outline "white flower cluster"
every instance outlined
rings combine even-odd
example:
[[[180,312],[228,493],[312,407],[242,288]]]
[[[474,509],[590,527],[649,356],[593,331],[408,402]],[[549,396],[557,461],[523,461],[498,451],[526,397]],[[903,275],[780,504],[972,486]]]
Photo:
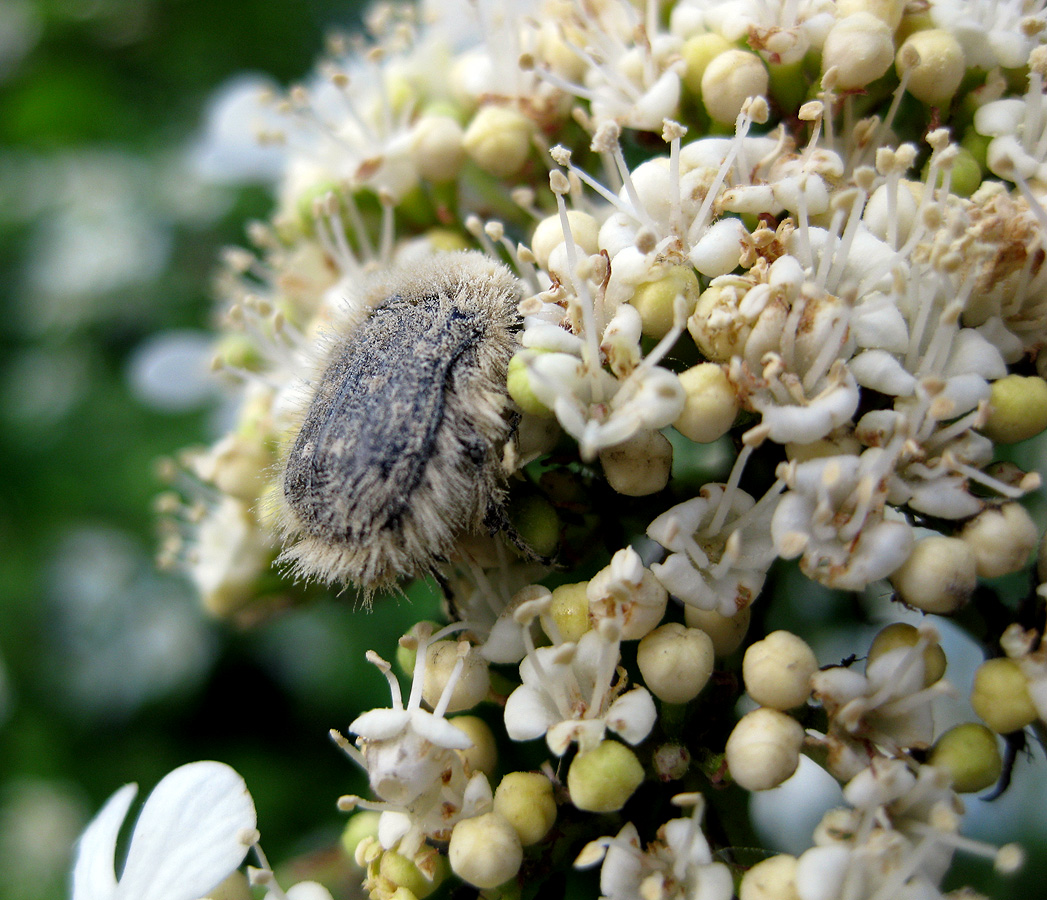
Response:
[[[700,823],[718,815],[710,786],[727,779],[753,792],[781,785],[806,752],[845,785],[849,810],[829,815],[799,861],[775,856],[744,874],[741,898],[934,897],[960,840],[958,792],[986,789],[1001,773],[995,733],[1045,727],[1044,596],[1029,597],[971,686],[973,709],[986,721],[936,735],[930,704],[945,691],[945,659],[933,627],[888,626],[869,650],[864,672],[850,662],[819,670],[813,650],[791,630],[747,642],[746,629],[776,608],[778,576],[789,564],[825,588],[858,594],[889,590],[908,607],[945,616],[981,602],[986,580],[1026,569],[1040,531],[1020,501],[1041,483],[998,452],[1047,430],[1047,24],[1043,1],[694,0],[636,5],[626,0],[382,4],[370,14],[370,40],[336,40],[311,81],[270,104],[266,139],[286,152],[277,212],[250,231],[253,251],[228,251],[220,287],[226,309],[216,364],[235,379],[242,400],[232,433],[169,468],[186,501],[167,496],[166,558],[186,564],[210,610],[222,616],[319,589],[274,570],[290,447],[334,485],[346,464],[329,420],[298,445],[303,405],[335,418],[404,373],[383,370],[384,341],[417,340],[395,367],[442,373],[432,395],[387,393],[389,427],[357,439],[353,487],[387,479],[389,454],[420,461],[417,482],[440,480],[442,459],[473,460],[493,486],[486,527],[440,522],[459,542],[435,552],[451,624],[416,627],[401,643],[416,658],[406,703],[389,664],[370,654],[392,686],[393,706],[359,715],[339,745],[366,771],[376,799],[343,798],[343,806],[381,813],[368,836],[353,842],[372,898],[424,896],[452,873],[482,890],[547,873],[539,860],[585,834],[580,864],[601,864],[604,897],[730,897],[733,885]],[[332,352],[386,310],[372,295],[375,274],[461,249],[477,250],[513,269],[520,295],[517,343],[497,381],[505,446],[488,446],[469,423],[448,422],[450,384],[478,377],[468,316],[450,303],[441,321],[465,334],[438,344],[404,320],[382,332],[365,367]],[[355,496],[308,494],[316,522],[391,523],[450,515],[439,508],[414,511],[409,483],[386,509],[345,517]],[[498,745],[543,740],[548,754],[535,770],[495,777]],[[645,793],[695,806],[694,816],[653,822]],[[756,708],[736,714],[741,682]],[[602,816],[619,811],[630,824],[610,830]],[[460,715],[485,704],[498,715]],[[455,358],[430,360],[433,345]]]

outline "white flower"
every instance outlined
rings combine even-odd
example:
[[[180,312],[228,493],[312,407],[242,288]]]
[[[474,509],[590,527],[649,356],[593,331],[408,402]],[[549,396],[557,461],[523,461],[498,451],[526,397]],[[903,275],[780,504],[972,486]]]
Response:
[[[520,665],[521,683],[505,702],[505,723],[508,736],[515,741],[529,740],[545,735],[548,746],[556,755],[564,755],[571,742],[577,742],[581,752],[593,749],[602,739],[608,727],[633,746],[644,740],[657,718],[654,703],[647,689],[638,687],[624,693],[625,678],[616,671],[619,655],[618,640],[604,637],[594,628],[582,635],[578,642],[533,649]]]
[[[131,783],[116,791],[86,829],[79,842],[72,878],[72,900],[194,900],[207,894],[239,866],[251,845],[257,840],[255,807],[242,778],[231,767],[211,760],[182,765],[163,778],[146,800],[132,833],[123,869],[118,880],[114,871],[114,856],[119,833],[138,788]]]
[[[1039,40],[1039,33],[1044,25],[1044,0],[1006,0],[935,0],[930,7],[930,14],[935,25],[952,33],[963,47],[967,65],[988,70],[995,67],[1014,68],[1025,65],[1031,50]],[[1040,26],[1027,28],[1026,23]]]

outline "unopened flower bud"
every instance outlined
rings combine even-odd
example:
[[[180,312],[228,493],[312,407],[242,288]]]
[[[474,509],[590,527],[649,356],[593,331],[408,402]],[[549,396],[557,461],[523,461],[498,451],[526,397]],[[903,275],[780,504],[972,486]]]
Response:
[[[768,790],[781,784],[795,772],[799,762],[799,754],[804,740],[804,730],[796,720],[777,710],[762,707],[745,715],[736,725],[727,741],[726,760],[732,778],[744,789],[752,791]]]
[[[568,769],[567,784],[573,804],[580,810],[601,813],[620,810],[644,780],[643,768],[634,753],[625,745],[613,740],[603,740],[591,751],[578,753]]]
[[[797,862],[796,857],[786,854],[780,854],[764,860],[751,867],[743,876],[739,893],[740,900],[800,900],[795,881]]]
[[[906,647],[914,647],[920,639],[919,629],[907,623],[893,623],[880,630],[873,640],[868,653],[866,665],[867,669],[879,658],[889,652]],[[947,666],[947,657],[938,643],[932,642],[925,646],[923,652],[924,674],[923,684],[926,688],[937,682],[944,676]]]
[[[638,645],[637,662],[646,685],[653,694],[666,703],[679,704],[686,703],[698,695],[713,674],[714,652],[712,641],[703,631],[676,623],[667,623],[656,628],[645,636]]]
[[[907,0],[837,0],[836,9],[836,17],[841,18],[860,12],[869,13],[882,21],[893,31],[897,29],[903,18],[907,4]]]
[[[575,642],[590,628],[589,611],[589,602],[587,594],[588,581],[571,584],[562,585],[552,590],[552,600],[550,615],[558,630],[560,638],[564,641]]]
[[[464,663],[460,674],[454,686],[450,702],[445,709],[449,712],[460,711],[470,709],[486,698],[490,685],[487,661],[471,648],[464,655]],[[459,642],[450,640],[433,642],[428,647],[422,694],[425,701],[433,708],[438,704],[450,677],[456,666],[461,655]]]
[[[675,321],[675,307],[677,295],[683,295],[685,303],[685,318],[693,313],[700,291],[696,272],[689,266],[675,265],[661,270],[661,274],[654,280],[644,282],[638,285],[629,303],[640,312],[643,335],[661,340],[672,328]]]
[[[672,444],[656,430],[643,431],[626,441],[601,451],[599,456],[608,484],[616,491],[627,496],[645,496],[660,491],[667,485],[672,467]]]
[[[534,125],[530,119],[510,106],[486,105],[476,113],[465,132],[463,143],[466,152],[482,169],[497,177],[508,177],[517,173],[523,166],[531,152]]]
[[[966,61],[962,46],[951,32],[941,29],[928,29],[915,32],[906,39],[898,51],[895,66],[899,79],[908,73],[907,91],[915,97],[930,106],[943,106],[949,103],[959,87],[966,70]]]
[[[483,815],[458,821],[452,830],[448,852],[451,869],[463,880],[479,889],[489,889],[499,886],[517,874],[523,859],[522,847],[516,830],[500,813],[492,812]]]
[[[525,494],[511,499],[508,512],[509,520],[519,539],[539,556],[548,557],[554,554],[560,539],[561,523],[556,511],[550,502],[539,494]]]
[[[527,361],[540,351],[532,350],[525,350],[515,354],[509,361],[507,372],[507,389],[510,396],[523,412],[544,418],[551,418],[555,415],[553,411],[541,401],[533,390],[532,375]]]
[[[947,772],[951,780],[953,789],[961,793],[980,792],[996,783],[1002,773],[1002,760],[996,736],[991,730],[977,723],[965,723],[954,727],[943,734],[931,750],[928,763]]]
[[[533,233],[530,245],[539,265],[544,268],[548,267],[550,255],[554,249],[566,241],[560,215],[555,213],[538,223]],[[567,216],[572,238],[578,249],[578,257],[584,257],[599,252],[598,236],[599,224],[590,214],[577,210],[568,210]]]
[[[976,714],[994,731],[1001,734],[1007,734],[1021,729],[1035,721],[1039,715],[1030,697],[1026,678],[1018,662],[1005,656],[985,661],[976,671],[971,698],[971,704]]]
[[[512,772],[503,777],[494,794],[494,811],[501,814],[516,830],[521,844],[526,847],[539,842],[551,829],[556,819],[557,809],[553,794],[552,784],[545,775],[534,772]]]
[[[490,777],[494,773],[498,760],[497,744],[492,730],[483,719],[470,715],[459,715],[448,720],[472,741],[472,747],[455,751],[462,760],[467,775],[479,771]]]
[[[903,603],[928,613],[946,615],[954,613],[968,601],[977,583],[975,556],[966,542],[957,538],[934,535],[918,540],[906,562],[888,577]]]
[[[326,887],[315,881],[302,881],[290,887],[285,891],[268,891],[263,900],[333,900],[332,896]],[[207,900],[234,900],[234,895],[225,895],[221,893],[213,893]],[[247,892],[246,897],[250,897],[250,892]]]
[[[703,610],[688,604],[684,608],[685,623],[690,627],[699,628],[711,637],[716,658],[723,658],[735,652],[743,641],[749,625],[751,614],[749,607],[745,607],[733,616],[724,616],[716,610]]]
[[[464,133],[462,127],[454,118],[444,115],[423,115],[413,127],[411,147],[411,157],[421,177],[434,182],[442,182],[454,179],[458,174],[466,156],[463,144]]]
[[[895,55],[892,30],[883,21],[867,12],[858,12],[837,20],[827,35],[823,46],[822,63],[823,72],[836,69],[836,88],[843,90],[853,90],[862,88],[884,75],[890,67]]]
[[[1018,571],[1024,567],[1032,550],[1036,547],[1039,537],[1036,526],[1029,514],[1019,503],[1011,502],[997,508],[986,509],[966,524],[960,536],[974,553],[977,573],[980,577],[991,578]]]
[[[409,891],[411,895],[421,900],[430,895],[440,886],[447,876],[446,864],[438,863],[429,879],[412,860],[392,850],[386,850],[381,855],[378,867],[378,879],[386,896],[391,896],[401,890]]]
[[[1008,375],[992,383],[989,418],[981,431],[994,442],[1007,443],[1016,443],[1035,436],[1047,429],[1047,383],[1039,376]]]
[[[684,410],[673,424],[676,429],[691,440],[700,443],[711,443],[726,434],[733,424],[738,414],[740,406],[736,391],[728,379],[722,367],[715,363],[707,362],[698,364],[678,375],[686,396]]]
[[[686,40],[681,50],[685,67],[682,79],[685,86],[694,94],[701,94],[702,79],[707,68],[712,61],[726,51],[734,49],[732,44],[725,37],[713,32],[709,32],[692,36]]]
[[[659,745],[652,755],[652,764],[656,774],[661,781],[667,782],[683,778],[689,770],[692,759],[691,753],[684,744],[671,742]]]
[[[729,49],[721,53],[707,64],[701,78],[701,97],[706,110],[712,119],[722,124],[733,124],[746,100],[751,97],[766,96],[769,84],[769,77],[763,62],[753,53],[738,49]]]
[[[752,645],[747,649],[743,659],[743,678],[747,692],[759,705],[781,710],[788,710],[805,703],[811,693],[810,678],[819,669],[814,653],[804,640],[787,631],[779,630]]]

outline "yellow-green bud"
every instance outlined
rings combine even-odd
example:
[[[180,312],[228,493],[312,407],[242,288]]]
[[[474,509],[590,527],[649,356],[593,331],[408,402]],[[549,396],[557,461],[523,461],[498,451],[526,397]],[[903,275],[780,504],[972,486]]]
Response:
[[[557,810],[552,784],[545,775],[533,772],[511,772],[503,778],[496,789],[493,802],[495,812],[500,813],[516,830],[521,844],[526,847],[541,841],[552,827],[556,820]]]
[[[640,640],[637,653],[637,662],[646,685],[653,694],[666,703],[679,704],[685,703],[697,696],[711,677],[714,663],[713,642],[704,631],[677,623],[667,623],[656,628]]]
[[[714,121],[724,124],[733,124],[746,100],[751,97],[768,95],[769,75],[760,58],[753,53],[735,48],[726,50],[718,55],[707,64],[701,78],[701,98],[707,112]]]
[[[531,375],[527,362],[538,351],[532,350],[525,350],[515,354],[509,361],[507,372],[507,389],[510,396],[523,412],[544,418],[551,418],[555,414],[537,396],[534,392],[531,383]]]
[[[561,527],[561,523],[555,509],[549,501],[537,494],[527,494],[520,497],[513,497],[509,507],[509,518],[520,539],[539,556],[546,557],[552,556],[559,542]]]
[[[882,21],[893,31],[897,29],[902,20],[908,0],[837,0],[836,9],[836,18],[842,18],[860,12],[869,13]]]
[[[700,289],[696,273],[691,266],[675,265],[663,270],[661,275],[654,280],[640,283],[629,302],[640,312],[643,334],[654,339],[662,339],[672,328],[675,321],[675,303],[677,295],[683,295],[685,302],[685,317],[689,317],[694,311]]]
[[[663,782],[681,779],[686,775],[690,768],[692,757],[690,752],[684,744],[671,742],[658,745],[652,756],[652,765],[658,778]]]
[[[700,443],[711,443],[726,434],[733,424],[740,409],[737,393],[721,366],[715,363],[708,362],[699,364],[679,374],[679,378],[685,392],[684,410],[673,425],[678,431],[691,440]]]
[[[728,656],[738,649],[744,639],[749,625],[751,614],[749,606],[732,616],[725,616],[715,610],[705,610],[689,605],[684,606],[684,618],[688,627],[699,628],[711,637],[715,655],[719,659]]]
[[[800,900],[795,883],[797,863],[796,857],[784,853],[764,860],[751,867],[743,877],[739,892],[739,900]]]
[[[487,697],[490,683],[487,661],[471,647],[464,655],[464,663],[453,689],[450,702],[446,708],[449,713],[470,709]],[[437,705],[462,654],[459,643],[453,640],[441,640],[428,645],[425,672],[422,691],[423,698],[432,708]]]
[[[459,715],[449,719],[450,723],[465,733],[473,743],[470,748],[455,751],[462,760],[467,773],[482,772],[489,777],[493,775],[498,761],[498,753],[496,741],[493,732],[483,719],[470,715]]]
[[[943,734],[931,750],[928,763],[948,773],[954,790],[961,793],[980,792],[996,783],[1002,772],[1002,760],[996,736],[991,730],[977,723],[965,723],[954,727]]]
[[[608,483],[616,492],[629,496],[645,496],[662,490],[668,483],[672,466],[672,444],[658,431],[642,431],[637,435],[622,443],[600,451],[599,458]]]
[[[590,628],[589,611],[589,603],[587,595],[588,581],[577,583],[562,585],[552,590],[552,602],[549,614],[557,628],[563,641],[575,642]]]
[[[745,715],[736,725],[727,741],[726,750],[726,761],[732,777],[741,787],[751,791],[767,790],[779,786],[796,771],[805,731],[796,720],[777,710],[762,707]]]
[[[591,751],[579,753],[572,762],[568,771],[567,784],[573,804],[580,810],[601,813],[620,810],[644,780],[643,768],[634,753],[625,745],[613,740],[604,740]]]
[[[907,623],[894,623],[885,627],[874,637],[868,653],[867,667],[879,657],[886,653],[901,647],[914,647],[920,639],[919,629]],[[947,666],[947,657],[938,643],[928,643],[923,650],[924,674],[924,686],[928,687],[937,682],[944,676]]]
[[[977,578],[975,558],[967,543],[957,538],[934,535],[918,540],[906,562],[888,577],[903,602],[928,613],[946,615],[954,613],[968,601],[977,584]]]
[[[541,267],[547,269],[550,256],[555,248],[566,242],[559,213],[545,218],[537,225],[532,236],[530,247]],[[591,214],[576,210],[568,210],[567,216],[572,238],[579,251],[579,257],[595,254],[599,251],[598,236],[600,226]]]
[[[390,893],[398,889],[406,889],[415,897],[421,900],[433,893],[446,877],[446,868],[442,865],[437,865],[432,881],[421,872],[412,860],[392,850],[387,850],[382,853],[379,863],[378,870],[380,879],[386,883],[382,886]]]
[[[836,87],[842,90],[853,90],[862,88],[884,75],[890,67],[895,55],[892,30],[882,20],[867,12],[858,12],[842,18],[838,18],[826,37],[823,47],[822,60],[822,73],[832,68],[836,69]]]
[[[990,401],[991,407],[988,419],[982,430],[984,434],[995,442],[1016,443],[1035,436],[1047,429],[1047,383],[1039,376],[1008,375],[992,383]]]
[[[411,157],[421,177],[429,181],[440,182],[452,180],[457,177],[466,156],[463,145],[464,133],[460,124],[451,116],[427,114],[421,117],[414,126],[411,144]]]
[[[801,638],[787,631],[780,630],[753,644],[747,649],[743,659],[743,678],[746,690],[753,699],[762,706],[783,710],[791,709],[806,702],[811,693],[810,678],[818,669],[818,663],[812,650]]]
[[[976,714],[995,732],[1005,734],[1021,729],[1035,721],[1039,717],[1029,695],[1027,681],[1018,662],[1005,656],[985,661],[976,671],[971,699],[972,706]]]
[[[681,49],[681,54],[684,60],[685,68],[682,78],[684,84],[692,93],[700,95],[702,87],[702,79],[706,69],[712,61],[723,53],[735,48],[727,39],[716,33],[712,32],[693,36],[686,41]]]
[[[966,524],[960,536],[969,546],[975,557],[977,574],[981,577],[992,578],[1018,571],[1024,567],[1032,551],[1039,541],[1037,527],[1028,513],[1020,504],[1012,502],[997,508],[986,509]]]
[[[516,174],[523,166],[531,152],[534,123],[519,111],[509,106],[487,105],[478,110],[465,132],[463,143],[466,153],[484,170],[497,177],[506,177]]]
[[[951,32],[941,29],[930,29],[916,32],[908,37],[898,50],[895,66],[899,79],[908,74],[907,90],[920,101],[931,106],[943,106],[949,103],[958,89],[966,71],[966,61],[962,47]]]
[[[517,874],[523,859],[521,842],[513,826],[499,813],[493,812],[459,821],[452,830],[448,852],[451,869],[463,880],[476,887],[486,889],[497,887]]]

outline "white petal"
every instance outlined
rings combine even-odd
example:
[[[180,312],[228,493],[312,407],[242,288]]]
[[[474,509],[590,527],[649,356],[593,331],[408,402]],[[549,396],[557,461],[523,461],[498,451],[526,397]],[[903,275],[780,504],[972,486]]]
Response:
[[[402,837],[410,831],[412,825],[411,818],[405,813],[393,810],[384,810],[380,816],[378,826],[378,838],[381,845],[384,849],[392,849]]]
[[[409,725],[410,715],[407,710],[379,709],[374,709],[360,715],[349,726],[350,732],[366,739],[376,741],[387,740],[399,734]]]
[[[242,778],[229,766],[214,761],[202,761],[181,766],[162,779],[147,799],[135,827],[116,895],[121,900],[192,900],[205,895],[240,865],[250,845],[243,842],[254,832],[256,821],[254,804]]]
[[[883,350],[874,349],[863,352],[854,357],[849,363],[852,374],[860,385],[888,395],[906,397],[912,395],[917,380],[901,364],[895,357]]]
[[[547,694],[526,685],[522,685],[514,690],[507,700],[504,712],[506,731],[511,740],[518,741],[532,740],[545,734],[548,729],[559,720],[559,716],[552,707]]]
[[[128,784],[116,791],[86,828],[79,840],[72,877],[72,900],[107,900],[114,895],[116,886],[114,867],[114,856],[118,834],[127,814],[130,805],[137,792],[137,784]]]
[[[983,335],[971,328],[963,328],[954,337],[951,351],[943,372],[945,378],[973,373],[991,381],[1007,375],[1007,369],[999,350],[988,341]]]
[[[620,696],[611,704],[606,717],[608,726],[629,743],[635,745],[641,742],[650,732],[657,717],[655,705],[651,696],[647,690],[641,687],[637,687]]]
[[[738,267],[744,240],[748,235],[740,220],[733,218],[724,218],[712,225],[690,251],[688,255],[691,262],[700,273],[710,278],[728,274]]]
[[[414,710],[411,716],[411,727],[414,732],[434,745],[442,748],[463,750],[472,747],[472,741],[463,731],[441,716],[437,716],[424,710]]]

